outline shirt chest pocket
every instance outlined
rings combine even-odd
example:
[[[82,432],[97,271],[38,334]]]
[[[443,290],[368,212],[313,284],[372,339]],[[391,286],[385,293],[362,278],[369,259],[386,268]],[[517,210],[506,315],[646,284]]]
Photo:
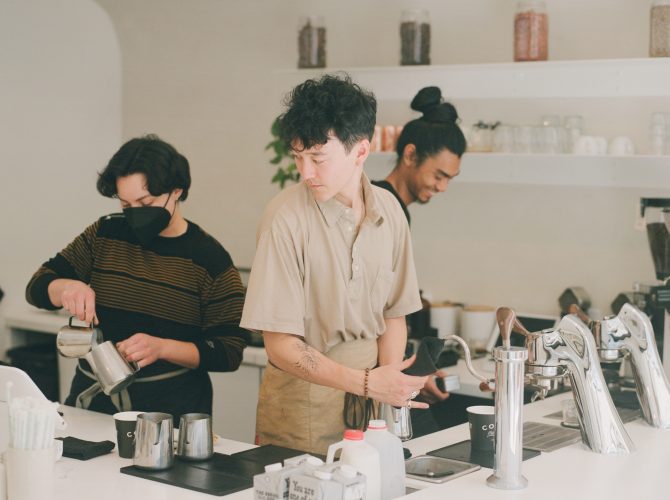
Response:
[[[395,277],[395,274],[392,270],[381,268],[378,271],[376,278],[371,291],[371,305],[374,312],[383,312],[392,289]]]

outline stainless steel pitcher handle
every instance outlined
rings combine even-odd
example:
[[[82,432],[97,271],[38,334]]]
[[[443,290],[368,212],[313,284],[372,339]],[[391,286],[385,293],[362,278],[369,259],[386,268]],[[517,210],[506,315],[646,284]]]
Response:
[[[485,391],[494,391],[494,386],[495,380],[487,378],[476,371],[472,363],[471,354],[470,350],[466,342],[460,337],[456,335],[449,335],[444,338],[444,341],[453,340],[460,344],[464,351],[464,357],[467,369],[472,375],[480,381],[480,390]]]

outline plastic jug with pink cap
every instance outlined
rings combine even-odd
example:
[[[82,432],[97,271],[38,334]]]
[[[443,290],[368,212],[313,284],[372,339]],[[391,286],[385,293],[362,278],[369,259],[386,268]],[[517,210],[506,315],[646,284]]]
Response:
[[[390,500],[405,495],[405,463],[402,442],[397,436],[388,431],[385,420],[370,420],[367,431],[365,433],[365,441],[376,448],[380,457],[380,474],[384,479],[381,484],[381,500]]]
[[[353,430],[347,429],[344,433],[344,439],[329,446],[326,463],[333,463],[336,451],[341,449],[340,463],[352,466],[359,472],[366,476],[366,500],[381,500],[381,475],[380,458],[379,453],[375,447],[365,442],[365,436],[363,432],[359,430]]]

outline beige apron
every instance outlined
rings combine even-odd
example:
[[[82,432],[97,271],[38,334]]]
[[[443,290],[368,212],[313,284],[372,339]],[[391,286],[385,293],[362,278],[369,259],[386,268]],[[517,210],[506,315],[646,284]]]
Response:
[[[265,370],[260,390],[257,410],[256,429],[258,445],[272,444],[302,450],[306,452],[325,455],[330,444],[341,440],[345,427],[343,413],[345,392],[328,387],[310,383],[279,369],[269,362]],[[325,354],[330,359],[345,366],[356,369],[372,368],[376,365],[378,354],[376,338],[341,342]]]

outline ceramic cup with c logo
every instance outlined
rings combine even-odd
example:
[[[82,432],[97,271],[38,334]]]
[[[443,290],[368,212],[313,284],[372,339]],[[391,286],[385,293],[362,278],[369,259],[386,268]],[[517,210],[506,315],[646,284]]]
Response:
[[[143,412],[135,411],[124,411],[113,415],[117,432],[117,446],[120,458],[133,458],[135,447],[135,432],[137,421],[137,417]]]

